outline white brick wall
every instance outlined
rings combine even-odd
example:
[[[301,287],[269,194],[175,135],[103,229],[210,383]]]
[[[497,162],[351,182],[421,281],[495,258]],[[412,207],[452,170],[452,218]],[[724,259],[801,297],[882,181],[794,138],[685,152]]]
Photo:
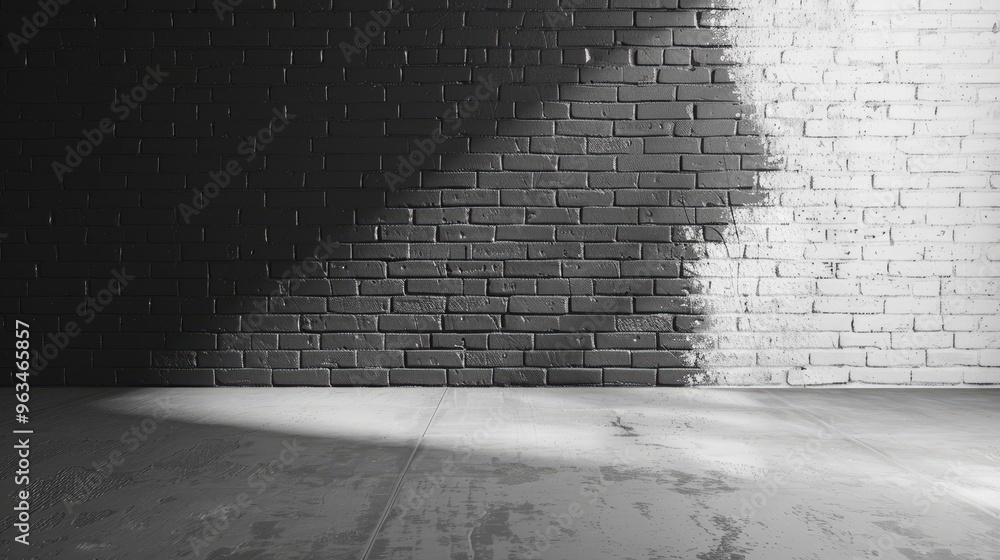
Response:
[[[782,170],[760,174],[759,188],[769,196],[763,207],[735,209],[735,224],[726,230],[726,247],[708,247],[711,257],[695,266],[714,314],[701,359],[713,382],[736,384],[829,384],[833,383],[920,384],[1000,383],[1000,95],[1000,0],[734,0],[736,10],[719,10],[711,20],[734,46],[727,53],[752,121]]]

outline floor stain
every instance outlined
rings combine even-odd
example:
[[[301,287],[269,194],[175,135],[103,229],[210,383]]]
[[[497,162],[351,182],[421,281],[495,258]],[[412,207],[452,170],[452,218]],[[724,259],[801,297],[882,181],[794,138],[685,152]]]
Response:
[[[650,520],[654,520],[650,512],[651,504],[646,502],[635,502],[634,506],[640,513],[644,517]]]
[[[278,528],[278,521],[262,521],[251,523],[251,533],[254,539],[258,539],[271,540],[281,538],[285,530]]]
[[[492,504],[487,506],[485,511],[479,519],[477,519],[469,534],[469,541],[472,558],[483,560],[492,560],[493,555],[490,549],[496,540],[508,541],[514,536],[509,527],[508,522],[511,513],[507,507]]]
[[[637,437],[640,435],[635,432],[635,427],[627,425],[623,423],[619,415],[615,421],[611,422],[612,426],[619,428],[625,432],[622,434],[616,434],[620,437]]]
[[[698,553],[696,557],[700,560],[743,560],[748,550],[738,547],[736,543],[742,535],[742,531],[739,525],[731,518],[724,516],[714,516],[712,519],[714,525],[724,533],[717,544],[711,551],[704,553]]]

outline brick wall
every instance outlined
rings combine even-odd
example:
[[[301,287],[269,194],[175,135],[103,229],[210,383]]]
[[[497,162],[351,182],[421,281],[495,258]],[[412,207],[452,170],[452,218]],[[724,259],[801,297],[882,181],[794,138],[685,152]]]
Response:
[[[691,333],[703,322],[688,269],[731,216],[730,206],[752,202],[753,171],[765,162],[754,149],[733,155],[731,146],[755,143],[739,129],[740,108],[716,34],[700,26],[707,3],[685,0],[530,0],[376,2],[315,0],[219,2],[164,1],[76,2],[69,2],[27,43],[3,52],[6,174],[3,195],[4,315],[31,321],[38,345],[51,344],[37,379],[52,384],[622,384],[678,384],[698,371]],[[5,3],[7,29],[38,6],[24,1]]]
[[[783,0],[764,6],[689,0],[425,0],[395,3],[328,0],[68,2],[39,17],[36,1],[3,2],[3,29],[16,31],[34,18],[41,29],[3,45],[3,182],[0,251],[6,331],[16,317],[31,323],[40,357],[36,383],[210,385],[757,383],[995,381],[997,313],[994,145],[995,72],[989,69],[996,47],[989,2],[932,2],[883,13]]]
[[[726,245],[708,247],[711,255],[694,268],[706,286],[712,318],[707,326],[702,360],[713,382],[742,384],[907,383],[918,384],[1000,383],[1000,281],[1000,118],[1000,3],[993,0],[785,0],[763,3],[733,2],[735,10],[710,16],[733,46],[727,58],[737,65],[733,75],[752,114],[748,119],[765,141],[776,168],[758,177],[766,203],[754,209],[734,209],[734,226],[725,230]]]

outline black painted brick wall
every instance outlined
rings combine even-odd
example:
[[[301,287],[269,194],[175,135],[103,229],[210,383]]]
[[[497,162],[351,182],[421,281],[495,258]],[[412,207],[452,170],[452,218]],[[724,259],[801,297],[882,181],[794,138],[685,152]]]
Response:
[[[34,348],[48,352],[36,361],[36,383],[145,385],[676,384],[698,369],[692,341],[704,317],[691,297],[698,285],[686,267],[726,223],[730,205],[749,203],[754,170],[766,165],[744,122],[716,32],[699,26],[713,0],[502,0],[403,0],[397,13],[370,13],[391,4],[353,0],[245,0],[227,5],[200,0],[73,0],[14,53],[8,36],[3,45],[3,175],[0,308],[9,334],[17,317],[31,324]],[[3,1],[3,29],[16,32],[38,7],[35,1]],[[66,146],[76,147],[104,121],[109,133],[72,168]],[[108,283],[122,269],[127,285]],[[71,168],[57,179],[54,162]],[[132,91],[145,79],[152,91]],[[120,96],[133,96],[127,113]],[[414,167],[399,164],[411,154]]]

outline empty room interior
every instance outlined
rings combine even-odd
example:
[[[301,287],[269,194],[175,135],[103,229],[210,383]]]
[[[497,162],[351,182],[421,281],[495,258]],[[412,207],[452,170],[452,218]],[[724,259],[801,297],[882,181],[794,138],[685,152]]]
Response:
[[[16,560],[1000,560],[1000,2],[992,0],[4,0],[0,10],[0,143],[4,165],[0,195],[0,432],[0,557]]]

